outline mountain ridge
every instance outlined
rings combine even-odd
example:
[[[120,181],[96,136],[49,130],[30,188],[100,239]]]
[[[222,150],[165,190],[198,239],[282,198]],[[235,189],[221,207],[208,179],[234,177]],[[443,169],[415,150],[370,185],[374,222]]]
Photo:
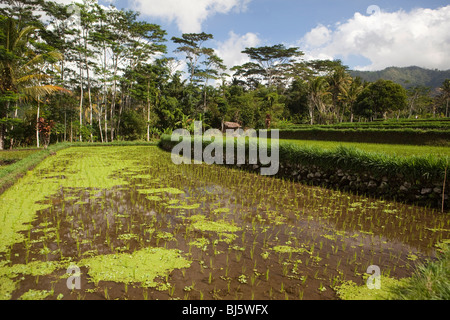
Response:
[[[446,79],[450,79],[450,70],[425,69],[417,66],[412,66],[408,67],[390,67],[377,71],[365,71],[351,70],[350,73],[354,78],[358,76],[365,81],[372,82],[382,79],[393,81],[407,88],[422,86],[430,87],[434,91],[441,86]]]

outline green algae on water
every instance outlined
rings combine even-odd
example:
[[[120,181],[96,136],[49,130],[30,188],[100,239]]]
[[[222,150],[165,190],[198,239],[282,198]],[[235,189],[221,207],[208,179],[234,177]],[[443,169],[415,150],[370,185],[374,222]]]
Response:
[[[162,201],[162,198],[158,196],[148,196],[145,198],[151,201]]]
[[[190,242],[189,245],[195,246],[196,247],[200,249],[206,249],[210,242],[208,239],[204,238],[198,238],[200,239],[195,239],[195,240]]]
[[[177,194],[184,194],[184,192],[176,188],[153,188],[151,189],[143,189],[137,190],[140,192],[138,193],[147,194],[153,194],[168,193],[176,195]]]
[[[15,291],[17,287],[17,282],[10,278],[6,276],[0,276],[0,300],[10,300],[12,295],[11,295],[13,291]]]
[[[296,248],[286,245],[280,245],[272,248],[275,252],[282,253],[300,253],[308,251],[304,248]]]
[[[114,149],[98,147],[87,147],[85,148],[72,148],[59,151],[56,156],[47,158],[32,171],[28,171],[26,175],[17,181],[15,185],[5,191],[0,197],[0,252],[6,252],[13,244],[25,241],[24,236],[19,232],[28,230],[29,224],[35,217],[38,211],[46,209],[50,205],[41,203],[56,193],[60,188],[105,189],[110,189],[117,186],[128,184],[126,180],[114,177],[114,173],[127,168],[132,164],[132,160],[128,160],[117,157]],[[59,176],[45,178],[48,171],[64,173],[64,179]],[[128,147],[128,151],[133,150]]]
[[[16,290],[20,281],[13,280],[19,275],[23,275],[42,276],[52,274],[56,270],[60,268],[60,263],[52,261],[34,261],[27,264],[16,264],[8,267],[6,260],[0,263],[0,300],[7,300],[11,299],[12,292]],[[39,296],[34,293],[30,293],[29,295],[25,296],[25,298],[35,297],[31,300],[38,300]]]
[[[230,209],[228,208],[217,208],[219,209],[214,209],[213,212],[215,214],[225,213],[229,213],[230,211]]]
[[[175,269],[189,268],[191,262],[183,258],[178,250],[158,248],[146,248],[130,254],[126,253],[105,255],[98,256],[81,260],[80,264],[89,268],[88,272],[93,282],[97,283],[100,281],[111,281],[125,283],[140,283],[144,287],[156,287],[160,284],[156,280],[156,278],[165,276]]]
[[[200,206],[200,204],[195,204],[189,205],[185,204],[183,205],[171,205],[166,207],[169,209],[178,209],[193,210],[198,209]]]
[[[204,216],[200,215],[195,215],[190,217],[190,218],[193,222],[193,228],[200,231],[208,231],[221,233],[225,232],[226,233],[230,232],[231,233],[237,232],[241,230],[240,228],[224,221],[219,222],[217,221],[208,221]]]
[[[46,298],[51,295],[52,295],[52,292],[47,290],[37,290],[31,289],[25,293],[20,297],[19,296],[19,300],[42,300]]]
[[[334,288],[335,291],[338,297],[343,300],[388,300],[393,298],[392,289],[402,285],[406,279],[401,279],[399,280],[392,278],[384,276],[380,276],[381,289],[371,289],[366,285],[359,286],[352,281],[346,281],[339,285]]]

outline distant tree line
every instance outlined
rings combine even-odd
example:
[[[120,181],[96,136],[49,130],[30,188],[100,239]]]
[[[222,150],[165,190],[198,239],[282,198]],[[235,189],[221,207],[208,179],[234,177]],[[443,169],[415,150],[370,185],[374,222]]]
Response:
[[[24,146],[47,144],[51,141],[80,141],[149,140],[176,128],[192,129],[193,120],[202,120],[206,128],[221,128],[222,123],[228,121],[240,123],[243,127],[264,128],[268,116],[272,126],[282,128],[295,123],[325,124],[359,121],[370,121],[381,118],[430,117],[447,117],[450,92],[450,79],[444,82],[438,94],[432,94],[431,89],[424,87],[405,88],[391,81],[381,80],[372,83],[350,76],[349,69],[339,61],[322,60],[306,61],[302,59],[304,53],[298,48],[280,45],[247,48],[242,52],[248,56],[250,62],[228,69],[215,50],[209,46],[214,35],[203,33],[187,33],[170,39],[177,47],[173,56],[167,53],[167,32],[158,25],[139,20],[139,12],[119,10],[113,6],[105,7],[92,0],[69,5],[40,0],[2,0],[7,5],[0,8],[0,149]]]

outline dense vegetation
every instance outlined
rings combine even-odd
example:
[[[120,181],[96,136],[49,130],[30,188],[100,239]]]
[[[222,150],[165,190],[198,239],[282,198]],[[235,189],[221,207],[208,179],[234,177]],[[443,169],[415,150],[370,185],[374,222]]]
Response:
[[[250,62],[229,68],[210,46],[214,35],[204,33],[175,36],[170,39],[177,47],[173,55],[167,52],[167,33],[158,25],[139,20],[138,12],[119,10],[112,6],[104,7],[93,1],[85,0],[82,4],[62,5],[42,0],[7,0],[0,13],[0,149],[24,146],[38,146],[59,141],[108,142],[118,140],[148,140],[176,128],[191,128],[193,119],[203,120],[206,127],[220,128],[224,121],[239,122],[243,127],[266,128],[266,117],[271,117],[271,127],[285,127],[294,124],[335,124],[345,122],[362,122],[391,118],[441,118],[448,115],[448,103],[450,95],[450,81],[445,81],[436,93],[429,88],[414,87],[407,90],[392,81],[382,80],[366,83],[360,78],[351,76],[348,68],[339,61],[304,61],[301,48],[287,48],[283,45],[247,48],[242,52],[248,56]]]

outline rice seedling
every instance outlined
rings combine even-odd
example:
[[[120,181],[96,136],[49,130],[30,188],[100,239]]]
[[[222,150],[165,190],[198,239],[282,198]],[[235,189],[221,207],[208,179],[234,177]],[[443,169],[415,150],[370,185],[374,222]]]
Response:
[[[63,259],[66,248],[63,236],[67,231],[75,248],[75,257],[100,256],[112,252],[121,258],[123,254],[137,255],[144,247],[157,245],[160,250],[183,249],[183,257],[204,262],[200,266],[203,280],[196,297],[202,292],[211,292],[213,282],[219,278],[227,281],[227,293],[232,297],[248,299],[257,297],[261,291],[274,297],[271,281],[283,276],[284,298],[293,298],[288,290],[296,280],[303,287],[295,295],[302,299],[317,291],[317,285],[306,286],[307,279],[327,281],[331,287],[346,276],[352,276],[378,260],[389,264],[392,275],[404,270],[398,248],[388,249],[391,239],[401,243],[419,243],[420,248],[433,248],[436,239],[443,238],[445,231],[432,232],[424,228],[420,216],[424,213],[415,207],[404,209],[400,203],[387,208],[377,203],[366,202],[364,197],[355,197],[303,186],[286,180],[267,179],[226,168],[199,166],[173,167],[163,152],[153,148],[148,156],[158,175],[158,182],[150,182],[157,175],[152,170],[136,168],[136,173],[145,173],[149,179],[136,181],[117,192],[105,191],[117,183],[112,172],[102,183],[106,187],[97,198],[90,197],[86,206],[63,201],[61,206],[47,211],[41,220],[52,221],[58,230],[51,240],[45,240],[44,244],[50,249],[50,241],[55,242]],[[265,270],[262,275],[259,283],[256,271],[246,278],[252,289],[245,294],[236,291],[232,281],[227,280],[238,269],[244,276],[249,266]],[[23,234],[23,253],[19,256],[27,262],[38,245],[33,243],[34,235],[28,231]],[[152,188],[171,188],[184,192],[179,194],[159,193],[152,201],[138,191]],[[128,147],[127,152],[114,155],[114,159],[142,158],[141,152]],[[429,228],[450,229],[448,218],[439,218],[434,222],[428,222]],[[189,268],[181,268],[182,279],[200,277]],[[322,234],[331,234],[324,229],[330,223],[336,228],[332,239],[322,238]],[[192,243],[201,236],[211,243],[198,247]],[[228,232],[216,231],[224,226],[223,222],[240,230]],[[178,282],[167,286],[168,297],[174,296]],[[352,238],[352,234],[336,233],[341,230],[368,232]],[[178,207],[182,204],[200,203],[198,208],[188,210]],[[13,259],[18,250],[11,247],[3,259]],[[374,259],[374,252],[386,252],[386,260]],[[85,186],[75,181],[74,176],[69,176],[63,183]],[[283,246],[305,251],[277,252],[274,248],[287,249]],[[139,276],[139,268],[131,268],[131,279]],[[105,286],[94,278],[93,283],[102,292]],[[332,291],[321,292],[323,297],[332,298]],[[112,166],[126,168],[131,162],[125,162]],[[178,241],[166,239],[163,232],[170,234]],[[169,275],[165,273],[160,279],[168,284]],[[133,299],[132,292],[126,285],[127,297]],[[126,234],[135,234],[136,238],[125,240]],[[394,213],[382,213],[383,209],[398,210]],[[184,291],[184,299],[192,298],[188,291]],[[45,230],[44,237],[52,237],[50,230]],[[351,203],[361,203],[353,212]],[[90,178],[86,184],[94,184],[97,179]],[[93,154],[105,148],[88,150]],[[394,215],[404,217],[400,224]],[[79,199],[85,201],[87,194],[83,193]],[[6,222],[8,218],[0,213],[0,218]],[[413,216],[414,223],[409,222],[407,216]],[[99,249],[87,256],[88,250]],[[29,231],[35,227],[28,221]],[[73,156],[73,164],[79,161]],[[380,208],[367,209],[373,205]]]

